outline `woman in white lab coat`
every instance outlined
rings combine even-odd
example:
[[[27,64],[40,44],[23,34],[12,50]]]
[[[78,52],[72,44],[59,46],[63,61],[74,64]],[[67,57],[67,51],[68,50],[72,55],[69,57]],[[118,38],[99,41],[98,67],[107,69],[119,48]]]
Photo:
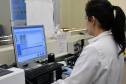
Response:
[[[59,84],[121,84],[122,76],[123,75],[124,59],[123,53],[125,49],[125,36],[124,32],[125,22],[125,17],[124,13],[120,7],[116,6],[112,6],[109,1],[103,0],[90,0],[86,5],[85,12],[86,10],[86,16],[85,16],[88,33],[90,35],[96,36],[94,38],[89,40],[89,45],[85,46],[81,54],[77,60],[75,65],[70,76],[64,80],[60,80],[56,82]],[[114,12],[115,10],[115,14],[114,16]]]

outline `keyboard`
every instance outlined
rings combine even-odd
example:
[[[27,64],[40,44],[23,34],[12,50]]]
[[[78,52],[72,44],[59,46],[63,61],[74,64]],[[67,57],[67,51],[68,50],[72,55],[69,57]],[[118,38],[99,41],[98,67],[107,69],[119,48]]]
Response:
[[[25,77],[31,80],[32,79],[37,77],[41,75],[55,70],[62,67],[63,65],[64,64],[56,63],[49,63],[44,65],[33,69],[25,70]]]
[[[8,74],[14,72],[6,69],[0,68],[0,77]]]

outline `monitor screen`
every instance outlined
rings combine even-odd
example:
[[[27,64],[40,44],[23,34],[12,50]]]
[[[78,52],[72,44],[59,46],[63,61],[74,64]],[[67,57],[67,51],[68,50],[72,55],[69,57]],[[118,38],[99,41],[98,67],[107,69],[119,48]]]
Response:
[[[44,31],[44,27],[42,26],[26,26],[24,27],[13,27],[12,31],[13,35],[14,44],[15,52],[16,59],[17,65],[20,65],[32,62],[33,60],[36,61],[43,58],[47,57],[46,45],[46,41]]]

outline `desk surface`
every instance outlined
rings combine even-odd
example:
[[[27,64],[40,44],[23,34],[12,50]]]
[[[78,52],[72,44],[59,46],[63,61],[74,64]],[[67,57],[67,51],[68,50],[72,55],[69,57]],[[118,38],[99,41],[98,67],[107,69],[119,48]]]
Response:
[[[0,77],[0,80],[2,80],[14,75],[21,73],[24,73],[24,70],[16,68],[11,68],[7,70],[13,71],[13,72],[6,75]]]
[[[24,70],[17,68],[11,68],[7,70],[13,71],[13,72],[6,75],[0,77],[0,84],[25,84],[25,79]]]

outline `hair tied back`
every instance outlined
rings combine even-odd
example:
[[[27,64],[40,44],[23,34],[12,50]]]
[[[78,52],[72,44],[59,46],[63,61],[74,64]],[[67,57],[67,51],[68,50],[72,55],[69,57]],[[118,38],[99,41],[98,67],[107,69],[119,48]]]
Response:
[[[116,6],[112,6],[112,10],[115,10],[116,8]]]

